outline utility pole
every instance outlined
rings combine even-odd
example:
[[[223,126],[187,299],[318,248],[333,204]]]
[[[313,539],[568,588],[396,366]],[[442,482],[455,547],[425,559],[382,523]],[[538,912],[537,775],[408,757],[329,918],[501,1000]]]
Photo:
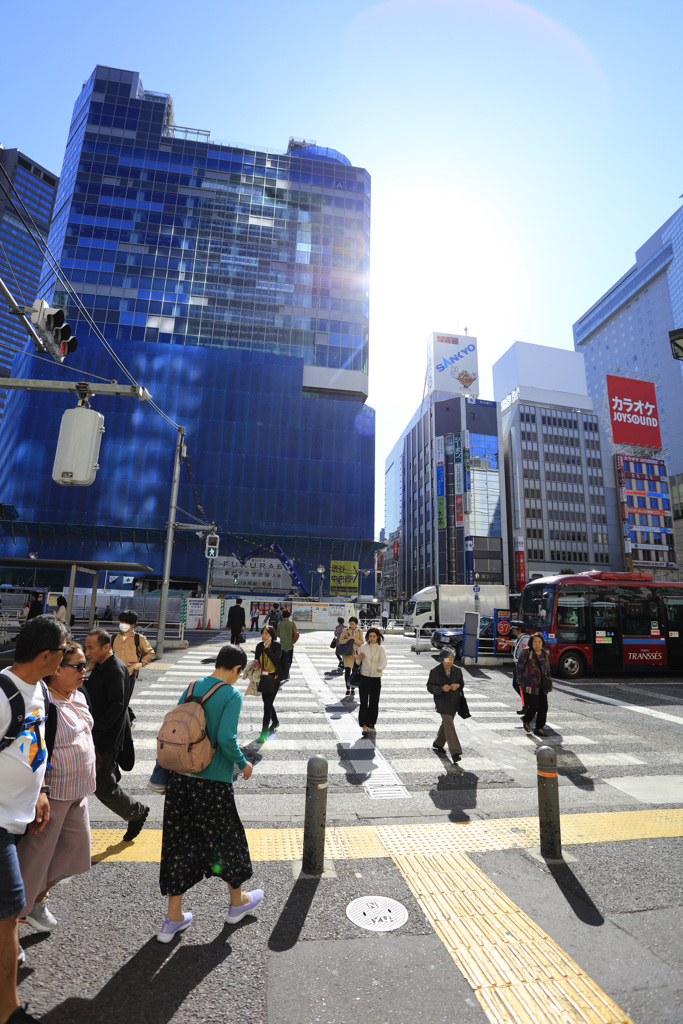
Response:
[[[157,643],[155,650],[157,658],[162,658],[164,651],[165,633],[172,557],[176,524],[177,500],[179,484],[181,462],[186,453],[184,442],[185,430],[184,426],[177,426],[178,433],[175,451],[173,473],[169,511],[160,603],[159,607]]]

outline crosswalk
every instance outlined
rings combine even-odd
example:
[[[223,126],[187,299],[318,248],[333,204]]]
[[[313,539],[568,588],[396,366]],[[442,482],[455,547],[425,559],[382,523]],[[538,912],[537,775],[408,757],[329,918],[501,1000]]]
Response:
[[[465,754],[457,766],[431,749],[440,721],[425,685],[433,662],[430,658],[416,659],[402,638],[391,638],[387,646],[389,661],[383,680],[375,741],[364,738],[357,720],[358,705],[341,700],[345,693],[344,676],[336,673],[336,662],[327,637],[304,633],[296,648],[290,678],[282,687],[275,703],[281,726],[263,745],[256,742],[261,729],[262,703],[259,697],[245,697],[237,739],[254,767],[250,792],[289,792],[304,786],[308,757],[317,753],[327,757],[330,790],[357,787],[373,800],[406,799],[433,781],[438,789],[480,781],[533,785],[535,772],[533,749],[515,714],[517,699],[506,677],[501,675],[500,689],[482,685],[465,671],[467,699],[473,716],[468,722],[455,721]],[[191,649],[153,681],[140,684],[134,695],[136,766],[126,777],[126,789],[134,793],[144,789],[154,763],[157,733],[163,717],[191,681],[211,673],[211,661],[229,636],[217,635],[210,644]],[[582,767],[643,764],[636,755],[587,751],[581,754]],[[569,717],[555,714],[548,725],[564,731],[566,745],[589,748],[596,742],[592,737],[572,733]],[[560,752],[559,759],[574,765],[577,754]],[[252,655],[256,640],[247,644],[248,655]]]

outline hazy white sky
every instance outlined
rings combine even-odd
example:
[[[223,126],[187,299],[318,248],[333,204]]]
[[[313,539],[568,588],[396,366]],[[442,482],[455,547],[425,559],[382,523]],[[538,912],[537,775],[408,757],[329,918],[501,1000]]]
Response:
[[[421,399],[428,337],[432,331],[468,331],[479,338],[482,397],[492,398],[490,366],[515,339],[572,348],[571,323],[632,264],[635,250],[678,206],[683,185],[679,74],[683,5],[673,0],[546,0],[532,5],[509,0],[394,0],[326,5],[308,0],[250,5],[209,1],[193,7],[176,0],[143,3],[121,0],[114,7],[70,0],[58,5],[39,0],[31,5],[31,29],[22,4],[3,12],[3,35],[18,45],[4,46],[0,142],[18,147],[59,173],[73,101],[96,63],[138,70],[147,89],[172,93],[178,124],[209,129],[215,139],[284,149],[291,134],[337,148],[372,174],[371,327],[370,401],[377,411],[377,527],[383,524],[383,460]]]

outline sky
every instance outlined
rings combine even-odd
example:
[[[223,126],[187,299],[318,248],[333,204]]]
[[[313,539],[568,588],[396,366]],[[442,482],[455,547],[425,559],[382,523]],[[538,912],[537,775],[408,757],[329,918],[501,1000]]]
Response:
[[[25,5],[13,4],[2,12],[3,36],[18,43],[3,47],[0,139],[59,174],[73,103],[96,63],[140,71],[145,89],[172,94],[177,124],[210,130],[214,140],[285,150],[291,135],[337,149],[372,175],[370,310],[370,403],[376,410],[376,529],[384,525],[383,461],[421,400],[426,367],[426,341],[431,332],[468,332],[479,339],[481,398],[492,398],[491,365],[516,340],[572,349],[572,323],[633,264],[635,251],[680,205],[683,177],[679,63],[683,5],[673,0],[551,0],[530,4],[509,0],[349,0],[339,6],[304,0],[253,5],[208,1],[194,8],[176,0],[119,0],[114,7],[70,0],[59,5],[35,0],[27,26]]]

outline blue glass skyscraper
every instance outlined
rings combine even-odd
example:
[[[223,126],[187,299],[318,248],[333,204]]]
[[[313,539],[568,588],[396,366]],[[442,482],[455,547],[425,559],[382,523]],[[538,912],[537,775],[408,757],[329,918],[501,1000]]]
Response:
[[[197,501],[237,549],[278,540],[292,557],[314,564],[332,557],[368,561],[373,546],[374,412],[367,407],[370,178],[337,151],[292,138],[286,152],[254,151],[212,142],[208,132],[175,126],[171,96],[145,91],[138,73],[97,66],[75,104],[48,243],[76,292],[119,358],[171,419],[186,425],[192,478],[183,473],[179,505],[197,515]],[[117,543],[117,551],[160,566],[175,431],[152,410],[128,401],[96,400],[107,421],[97,480],[90,489],[62,488],[50,483],[50,469],[61,412],[72,403],[16,393],[8,401],[14,415],[5,425],[0,463],[0,486],[19,509],[27,537],[41,530],[42,550],[64,553],[75,530],[87,545]],[[65,287],[46,264],[39,294],[64,308],[80,344],[72,362],[103,378],[123,376]],[[175,554],[174,572],[200,577],[205,563],[198,544],[185,541]],[[17,358],[14,375],[26,375],[26,355]]]
[[[12,292],[18,303],[31,305],[36,297],[42,265],[42,256],[22,221],[22,202],[30,212],[40,234],[47,238],[57,185],[57,177],[16,149],[5,149],[0,145],[0,275]],[[4,302],[0,302],[0,377],[10,377],[13,357],[25,348],[26,332],[14,316],[9,313]],[[4,408],[5,392],[0,390],[0,417]]]

